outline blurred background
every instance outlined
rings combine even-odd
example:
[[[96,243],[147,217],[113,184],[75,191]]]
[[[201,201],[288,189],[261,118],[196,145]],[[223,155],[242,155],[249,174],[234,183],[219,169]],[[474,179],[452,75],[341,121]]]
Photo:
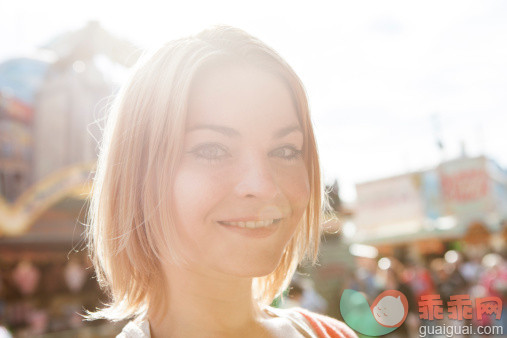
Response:
[[[328,218],[318,266],[301,265],[284,300],[276,299],[274,307],[301,306],[341,319],[339,301],[345,287],[363,292],[370,302],[385,289],[398,289],[408,297],[410,313],[402,327],[390,336],[416,336],[420,324],[417,300],[424,294],[440,294],[444,302],[453,294],[468,294],[474,297],[498,296],[507,304],[507,94],[507,2],[503,1],[358,1],[274,2],[194,1],[162,4],[149,0],[140,3],[85,1],[0,1],[0,337],[107,337],[116,335],[125,323],[83,322],[79,314],[108,300],[98,287],[83,242],[86,202],[108,105],[142,51],[219,23],[240,27],[274,47],[298,72],[308,92],[328,194],[334,211]],[[482,320],[460,321],[452,325],[502,325],[507,333],[506,314],[500,321],[486,315]]]

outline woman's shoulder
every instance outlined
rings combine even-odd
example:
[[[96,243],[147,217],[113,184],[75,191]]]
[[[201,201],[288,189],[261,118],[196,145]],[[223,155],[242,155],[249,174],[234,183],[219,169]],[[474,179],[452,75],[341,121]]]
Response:
[[[293,309],[301,314],[309,323],[314,331],[316,332],[318,337],[345,337],[343,338],[353,337],[357,338],[357,334],[349,327],[341,321],[331,317],[321,314],[317,313],[298,307]]]
[[[150,333],[149,324],[148,320],[132,320],[125,325],[120,334],[117,335],[116,338],[149,338],[151,337]]]
[[[281,309],[268,306],[265,309],[267,313],[275,316],[288,318],[300,332],[309,337],[328,338],[357,338],[357,334],[344,323],[334,318],[320,314],[298,307],[286,309]],[[117,338],[151,338],[148,319],[143,320],[132,320],[125,326]]]
[[[298,307],[283,309],[268,307],[267,310],[280,316],[286,317],[290,319],[303,330],[310,333],[312,337],[327,338],[350,338],[348,337],[357,338],[357,334],[344,323],[334,318],[313,312],[300,307]]]

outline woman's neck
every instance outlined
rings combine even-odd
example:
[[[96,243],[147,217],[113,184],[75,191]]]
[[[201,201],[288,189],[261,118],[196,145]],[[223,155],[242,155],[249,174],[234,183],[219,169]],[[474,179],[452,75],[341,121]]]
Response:
[[[262,329],[262,321],[268,317],[259,307],[257,302],[253,300],[251,287],[253,278],[244,278],[220,274],[216,272],[182,268],[171,265],[165,269],[167,282],[165,291],[166,307],[159,313],[148,312],[152,337],[197,337],[202,336],[203,332],[210,336],[232,336],[247,332],[252,333]]]

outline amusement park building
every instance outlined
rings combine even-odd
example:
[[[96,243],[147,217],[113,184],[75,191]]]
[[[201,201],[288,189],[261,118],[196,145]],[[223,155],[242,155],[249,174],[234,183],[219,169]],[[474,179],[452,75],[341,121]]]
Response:
[[[95,309],[101,296],[83,242],[86,205],[104,120],[105,108],[115,89],[114,83],[101,65],[106,64],[124,69],[136,62],[136,48],[126,41],[113,37],[96,22],[92,22],[82,29],[57,37],[31,55],[0,62],[0,326],[5,326],[15,334],[28,336],[64,330],[92,330],[78,314],[85,309]],[[101,335],[96,330],[91,335]]]
[[[469,254],[481,255],[489,248],[501,249],[506,247],[507,237],[507,172],[490,159],[484,156],[474,157],[465,156],[452,160],[446,161],[431,169],[363,183],[357,185],[357,205],[354,221],[357,230],[353,241],[376,246],[382,254],[402,256],[408,254],[415,256],[430,254],[442,254],[450,245],[466,249]]]

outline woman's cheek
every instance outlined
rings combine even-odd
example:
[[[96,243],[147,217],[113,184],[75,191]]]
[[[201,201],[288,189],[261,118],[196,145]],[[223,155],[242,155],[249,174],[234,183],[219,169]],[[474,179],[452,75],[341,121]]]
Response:
[[[212,210],[212,207],[221,196],[226,182],[227,175],[223,173],[223,170],[219,170],[203,164],[197,165],[190,160],[180,166],[177,171],[174,184],[173,199],[179,219],[187,219],[198,218],[202,222]]]
[[[307,206],[309,201],[310,195],[310,186],[306,169],[304,165],[294,167],[290,170],[285,171],[281,178],[283,180],[284,192],[287,197],[291,202],[293,208],[298,209],[302,213]]]
[[[190,158],[183,162],[179,170],[181,172],[186,176],[186,180],[193,184],[199,190],[201,184],[206,184],[206,186],[213,186],[216,181],[223,183],[227,180],[230,169],[228,165],[224,163],[211,163],[204,159]]]

